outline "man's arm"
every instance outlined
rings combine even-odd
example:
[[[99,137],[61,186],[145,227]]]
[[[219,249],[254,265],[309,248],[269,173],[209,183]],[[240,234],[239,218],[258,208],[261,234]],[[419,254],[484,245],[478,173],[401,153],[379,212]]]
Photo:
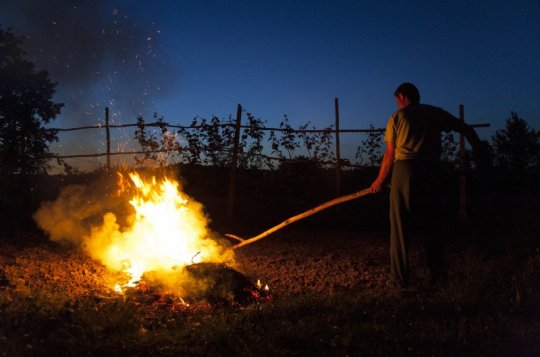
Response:
[[[478,135],[474,128],[464,123],[461,131],[469,143],[472,147],[473,160],[474,160],[477,167],[490,167],[492,164],[492,160],[491,156],[489,152],[489,144],[485,141],[480,140]]]
[[[463,126],[461,131],[471,146],[475,149],[479,147],[481,141],[478,135],[474,129],[474,128],[462,122]]]
[[[395,146],[394,142],[388,141],[390,142],[386,142],[386,147],[381,167],[378,176],[371,186],[371,193],[377,193],[381,191],[383,185],[391,170],[392,169],[395,157]]]
[[[473,127],[472,127],[448,112],[444,110],[439,108],[443,116],[447,127],[444,131],[448,131],[452,130],[463,134],[469,143],[473,148],[477,148],[480,144],[481,141]]]

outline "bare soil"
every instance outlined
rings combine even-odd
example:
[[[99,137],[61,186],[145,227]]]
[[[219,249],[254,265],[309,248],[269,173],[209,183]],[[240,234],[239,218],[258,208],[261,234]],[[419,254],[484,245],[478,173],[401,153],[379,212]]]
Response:
[[[389,264],[388,249],[388,238],[383,235],[333,231],[313,231],[284,229],[262,240],[236,250],[236,263],[233,267],[245,275],[254,283],[259,279],[263,285],[268,285],[273,295],[277,297],[305,293],[331,294],[340,290],[369,290],[375,293],[389,292],[386,284]],[[39,295],[54,301],[74,300],[82,296],[95,295],[115,295],[110,289],[110,282],[115,276],[101,264],[91,259],[79,249],[44,242],[37,245],[22,247],[0,244],[0,287],[3,295],[7,300],[33,297]],[[455,283],[474,264],[482,270],[493,263],[472,248],[453,245],[447,249],[448,259],[451,263],[450,281]],[[419,240],[414,240],[411,249],[411,263],[413,274],[413,287],[424,288],[427,284],[427,270],[425,266],[422,248]]]
[[[417,238],[411,246],[412,288],[406,291],[386,287],[388,267],[388,238],[383,234],[328,230],[284,229],[260,241],[236,250],[236,268],[254,283],[258,280],[270,287],[272,300],[237,308],[216,310],[203,302],[193,309],[180,309],[166,297],[145,296],[141,299],[124,299],[110,289],[110,281],[116,276],[78,250],[43,241],[26,245],[0,244],[0,304],[3,320],[0,324],[0,355],[146,355],[255,355],[271,349],[277,355],[329,355],[354,355],[360,351],[375,355],[403,354],[438,355],[447,353],[458,355],[498,354],[538,355],[540,348],[537,339],[540,323],[540,272],[540,249],[530,242],[520,247],[510,240],[506,246],[500,242],[492,247],[454,241],[447,249],[450,272],[448,281],[436,289],[427,288],[427,274],[420,242]]]
[[[258,280],[268,285],[275,296],[283,296],[308,292],[327,294],[339,289],[374,289],[383,288],[387,269],[387,240],[379,237],[364,237],[358,234],[330,232],[284,231],[268,237],[260,241],[236,250],[237,261],[234,268],[244,274],[254,283]],[[110,289],[110,280],[115,276],[101,264],[91,259],[79,249],[44,242],[38,245],[23,247],[4,244],[0,246],[0,287],[4,296],[7,300],[33,297],[37,294],[55,301],[75,300],[81,296],[114,294]]]

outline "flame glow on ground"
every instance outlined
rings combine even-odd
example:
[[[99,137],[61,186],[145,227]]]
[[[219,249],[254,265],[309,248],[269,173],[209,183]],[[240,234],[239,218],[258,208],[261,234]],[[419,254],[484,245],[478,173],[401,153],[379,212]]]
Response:
[[[135,211],[128,219],[128,226],[121,228],[114,213],[109,212],[104,215],[102,225],[92,227],[90,236],[84,239],[84,246],[93,258],[98,259],[111,270],[126,273],[128,282],[117,282],[115,289],[120,292],[126,287],[135,286],[145,272],[151,272],[166,285],[175,285],[181,277],[182,268],[193,263],[206,262],[233,262],[234,256],[232,250],[219,245],[212,237],[202,205],[181,192],[179,182],[166,178],[159,181],[154,177],[145,181],[138,173],[130,173],[128,179],[119,173],[119,193],[129,192],[133,191],[133,196],[129,202]]]

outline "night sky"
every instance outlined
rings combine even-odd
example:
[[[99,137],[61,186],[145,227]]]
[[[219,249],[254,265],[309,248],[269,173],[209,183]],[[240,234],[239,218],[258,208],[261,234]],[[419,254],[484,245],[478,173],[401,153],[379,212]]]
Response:
[[[466,121],[473,123],[491,123],[491,129],[478,129],[482,139],[489,139],[495,130],[503,128],[512,110],[540,130],[540,4],[537,0],[523,1],[274,1],[51,1],[1,0],[0,5],[0,23],[3,29],[11,27],[15,34],[29,37],[26,42],[29,59],[50,73],[53,80],[58,82],[56,101],[65,103],[61,116],[51,124],[54,128],[104,123],[104,106],[110,107],[114,123],[133,123],[139,112],[150,122],[155,111],[169,123],[187,125],[193,117],[234,116],[238,103],[271,126],[277,126],[286,114],[294,127],[310,122],[318,129],[334,123],[334,97],[340,100],[341,129],[384,127],[395,107],[393,92],[399,83],[410,80],[419,87],[423,102],[443,107],[457,116],[459,104],[464,104]],[[97,132],[84,132],[86,141],[73,134],[60,134],[60,146],[54,145],[51,150],[62,153],[104,152],[103,135]],[[115,132],[114,149],[129,147],[133,132]],[[362,138],[356,134],[343,134],[343,152],[352,151]]]

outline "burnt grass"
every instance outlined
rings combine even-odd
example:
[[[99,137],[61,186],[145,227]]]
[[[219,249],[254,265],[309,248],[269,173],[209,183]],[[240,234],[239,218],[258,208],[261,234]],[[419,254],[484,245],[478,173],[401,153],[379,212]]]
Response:
[[[4,218],[0,246],[0,356],[49,355],[170,355],[195,356],[310,355],[333,356],[382,355],[501,355],[540,356],[540,254],[538,193],[526,190],[506,191],[493,184],[488,190],[469,190],[471,197],[467,224],[459,224],[450,219],[444,231],[449,272],[447,280],[435,287],[429,286],[420,237],[415,237],[411,246],[412,287],[404,291],[386,286],[389,261],[385,195],[371,196],[333,208],[283,229],[260,241],[236,250],[237,264],[234,268],[254,284],[258,280],[270,287],[270,296],[239,303],[235,301],[210,302],[201,297],[186,304],[163,292],[134,290],[122,295],[110,291],[107,283],[114,275],[76,248],[52,242],[28,220],[18,224]],[[253,236],[289,217],[326,200],[323,194],[315,190],[271,195],[260,181],[241,191],[233,225],[224,223],[224,201],[195,190],[190,193],[207,206],[214,230],[222,234],[232,233],[245,237]],[[361,183],[343,187],[343,193],[363,188]],[[216,182],[215,187],[227,192]]]

